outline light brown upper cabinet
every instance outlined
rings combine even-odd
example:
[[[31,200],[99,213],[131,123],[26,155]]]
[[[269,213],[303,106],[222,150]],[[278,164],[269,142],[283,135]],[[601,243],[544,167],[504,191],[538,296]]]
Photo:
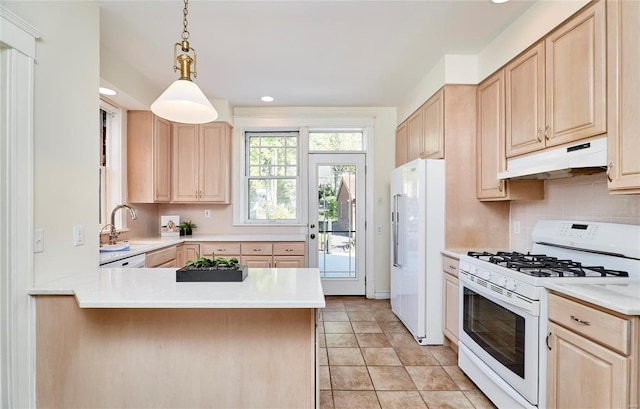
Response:
[[[228,204],[230,197],[230,155],[231,133],[229,125],[224,122],[213,122],[208,124],[196,125],[173,123],[172,182],[171,202],[203,202]]]
[[[424,126],[423,119],[423,113],[422,109],[418,109],[406,120],[407,132],[407,162],[420,158],[422,151],[422,143]]]
[[[440,159],[444,158],[444,139],[445,117],[444,99],[446,86],[439,90],[432,96],[405,121],[399,125],[396,131],[396,167],[412,160],[420,158],[425,159]]]
[[[606,114],[606,26],[605,1],[598,1],[585,8],[551,33],[543,40],[505,66],[506,86],[506,156],[510,157],[602,134],[607,131]]]
[[[545,69],[544,42],[541,42],[505,66],[506,102],[506,155],[509,157],[545,148],[545,140],[544,136],[545,128]]]
[[[408,146],[408,130],[406,121],[399,125],[396,131],[395,160],[395,166],[398,167],[407,162]]]
[[[640,116],[640,30],[640,1],[607,1],[608,34],[608,144],[608,180],[611,193],[640,193]]]
[[[424,103],[421,109],[423,113],[423,133],[421,158],[440,159],[444,158],[444,88],[442,88]]]
[[[482,201],[507,200],[538,200],[544,198],[544,181],[509,181],[499,180],[497,174],[506,168],[505,147],[505,70],[501,69],[485,80],[477,88],[476,167],[476,194],[478,199]]]
[[[153,115],[150,111],[129,111],[127,116],[128,194],[128,201],[134,203],[143,203],[170,202],[171,148],[171,122]]]

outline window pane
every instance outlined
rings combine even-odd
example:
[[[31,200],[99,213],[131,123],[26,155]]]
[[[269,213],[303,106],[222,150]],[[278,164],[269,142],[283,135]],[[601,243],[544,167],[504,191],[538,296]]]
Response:
[[[249,179],[249,220],[296,220],[296,179]]]
[[[363,151],[363,131],[343,132],[331,132],[311,131],[309,134],[309,149],[313,151]]]

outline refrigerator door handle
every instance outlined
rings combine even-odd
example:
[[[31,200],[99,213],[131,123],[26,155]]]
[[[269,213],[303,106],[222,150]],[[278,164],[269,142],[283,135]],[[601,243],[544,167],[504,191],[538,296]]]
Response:
[[[400,250],[399,234],[400,224],[400,220],[399,205],[401,195],[397,194],[393,196],[394,201],[393,206],[392,222],[393,224],[392,230],[393,238],[393,267],[401,267]]]

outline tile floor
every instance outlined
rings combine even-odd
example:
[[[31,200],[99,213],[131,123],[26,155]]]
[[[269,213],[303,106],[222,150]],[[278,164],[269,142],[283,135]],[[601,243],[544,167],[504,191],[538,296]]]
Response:
[[[457,354],[448,346],[421,346],[416,343],[404,326],[391,311],[389,300],[369,300],[362,297],[344,297],[332,296],[326,298],[326,307],[321,312],[320,335],[320,409],[350,409],[367,408],[389,409],[394,408],[429,409],[453,408],[457,409],[496,408],[457,366]]]

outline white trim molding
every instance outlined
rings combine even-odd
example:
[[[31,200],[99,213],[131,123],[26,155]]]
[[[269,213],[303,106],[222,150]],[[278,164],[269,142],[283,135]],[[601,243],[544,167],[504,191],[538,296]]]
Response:
[[[33,130],[35,41],[41,36],[38,31],[0,5],[0,71],[1,75],[0,132],[0,226],[0,312],[2,328],[0,332],[0,407],[12,407],[29,408],[35,407],[35,325],[34,302],[26,292],[33,284],[33,184],[34,163],[33,152],[34,134]]]

